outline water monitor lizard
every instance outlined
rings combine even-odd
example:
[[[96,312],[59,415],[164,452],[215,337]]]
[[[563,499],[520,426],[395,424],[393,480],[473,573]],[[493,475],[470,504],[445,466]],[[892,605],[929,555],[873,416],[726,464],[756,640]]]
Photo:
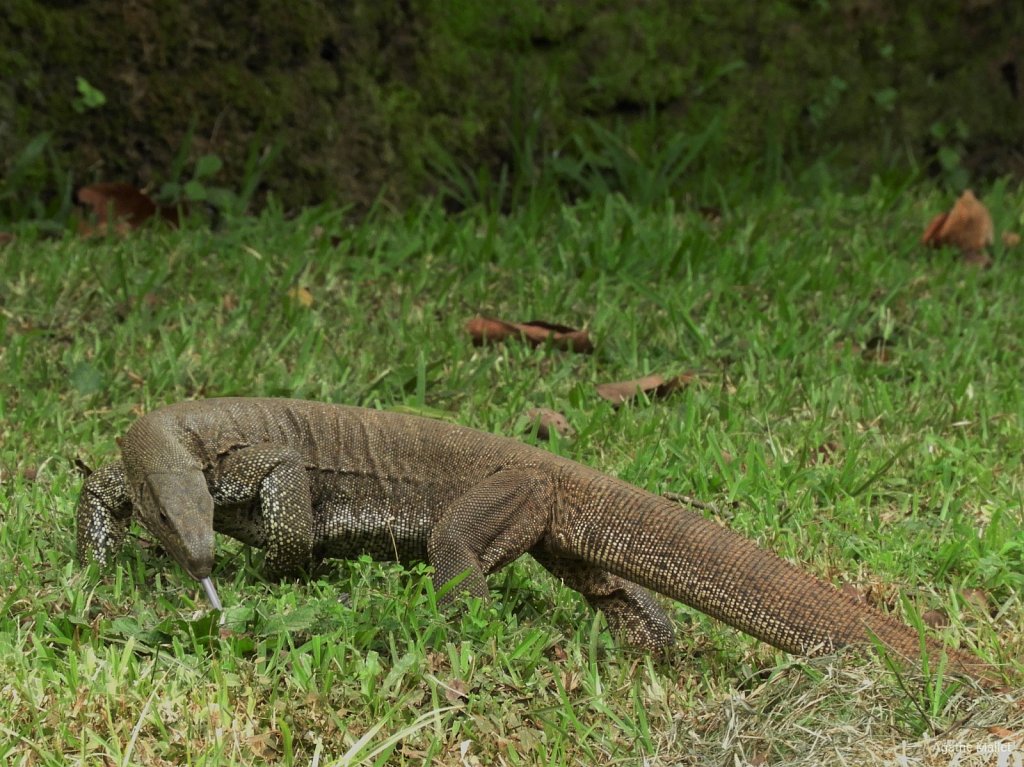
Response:
[[[703,516],[615,478],[518,441],[423,417],[298,400],[227,398],[173,404],[148,413],[133,424],[121,442],[122,461],[101,468],[86,479],[77,508],[77,544],[79,561],[108,563],[120,547],[133,516],[156,537],[173,558],[217,599],[209,577],[213,566],[215,530],[266,551],[266,566],[277,576],[300,572],[320,558],[369,554],[377,558],[430,562],[438,588],[461,575],[458,591],[487,597],[486,576],[526,553],[605,613],[611,630],[642,648],[663,648],[673,641],[672,622],[647,589],[669,596],[788,652],[814,655],[877,638],[899,657],[918,658],[921,646],[918,632],[866,605]],[[946,652],[952,668],[978,678],[990,678],[994,671],[975,657],[927,639],[929,653]]]

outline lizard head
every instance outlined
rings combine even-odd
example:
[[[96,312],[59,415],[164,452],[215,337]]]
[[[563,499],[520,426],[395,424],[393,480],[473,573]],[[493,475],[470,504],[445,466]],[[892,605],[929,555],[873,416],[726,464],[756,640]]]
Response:
[[[160,542],[171,556],[194,578],[201,580],[211,573],[214,560],[213,500],[209,491],[202,471],[185,470],[173,472],[147,472],[139,486],[137,510],[140,521]]]

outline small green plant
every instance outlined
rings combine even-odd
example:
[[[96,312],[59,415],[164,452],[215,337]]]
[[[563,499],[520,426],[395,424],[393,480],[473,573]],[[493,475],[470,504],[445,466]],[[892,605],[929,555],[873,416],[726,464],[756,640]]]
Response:
[[[105,105],[107,100],[105,94],[100,90],[87,81],[84,77],[78,76],[76,79],[76,85],[78,96],[73,100],[72,105],[75,111],[81,114],[91,110],[97,109]]]
[[[275,145],[261,150],[255,143],[250,149],[242,176],[242,185],[237,191],[213,182],[224,167],[222,158],[213,152],[202,155],[194,162],[190,175],[185,172],[193,146],[194,124],[189,129],[167,174],[168,180],[161,185],[157,196],[160,201],[169,205],[181,204],[187,207],[198,205],[207,205],[218,215],[241,215],[247,212],[257,189],[267,168],[274,162],[278,149]]]
[[[233,210],[237,204],[237,195],[228,188],[212,184],[212,179],[223,169],[223,162],[217,154],[207,154],[198,158],[194,166],[191,178],[184,181],[169,181],[160,186],[159,198],[174,202],[207,203],[221,210]]]

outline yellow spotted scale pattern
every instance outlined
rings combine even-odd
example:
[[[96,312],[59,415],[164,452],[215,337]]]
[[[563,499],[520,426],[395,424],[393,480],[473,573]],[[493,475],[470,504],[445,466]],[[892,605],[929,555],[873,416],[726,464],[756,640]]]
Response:
[[[324,557],[357,557],[430,562],[438,589],[455,577],[464,578],[447,599],[464,592],[487,596],[486,576],[526,553],[604,612],[613,631],[639,647],[662,648],[673,642],[672,622],[647,588],[679,601],[786,651],[814,655],[879,639],[896,657],[919,658],[919,634],[696,512],[587,467],[514,440],[443,422],[409,415],[298,400],[227,398],[173,404],[144,415],[123,436],[121,461],[94,472],[84,484],[77,511],[79,561],[109,563],[123,541],[130,516],[152,532],[174,559],[197,580],[208,576],[213,566],[214,530],[265,550],[267,567],[276,575],[297,574]],[[929,653],[946,652],[953,669],[987,681],[994,670],[972,656],[927,639]]]

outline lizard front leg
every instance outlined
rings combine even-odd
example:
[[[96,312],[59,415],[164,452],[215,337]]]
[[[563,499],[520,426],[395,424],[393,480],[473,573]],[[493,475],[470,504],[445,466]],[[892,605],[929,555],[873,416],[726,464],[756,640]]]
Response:
[[[110,563],[123,544],[131,521],[132,509],[123,465],[119,462],[100,468],[88,476],[83,484],[76,510],[77,544],[77,561],[83,566],[94,560],[103,566]]]
[[[291,448],[272,445],[259,445],[240,449],[229,454],[218,463],[208,485],[215,502],[214,525],[216,530],[266,551],[265,565],[271,577],[297,574],[310,565],[313,551],[313,514],[309,479],[302,458]]]
[[[433,566],[435,587],[439,589],[449,582],[465,573],[464,580],[440,599],[442,604],[453,602],[457,593],[467,590],[471,595],[486,598],[488,593],[486,576],[525,553],[541,539],[547,530],[554,502],[554,494],[551,480],[545,473],[525,469],[498,472],[483,480],[445,509],[435,525],[428,542],[428,561]]]

